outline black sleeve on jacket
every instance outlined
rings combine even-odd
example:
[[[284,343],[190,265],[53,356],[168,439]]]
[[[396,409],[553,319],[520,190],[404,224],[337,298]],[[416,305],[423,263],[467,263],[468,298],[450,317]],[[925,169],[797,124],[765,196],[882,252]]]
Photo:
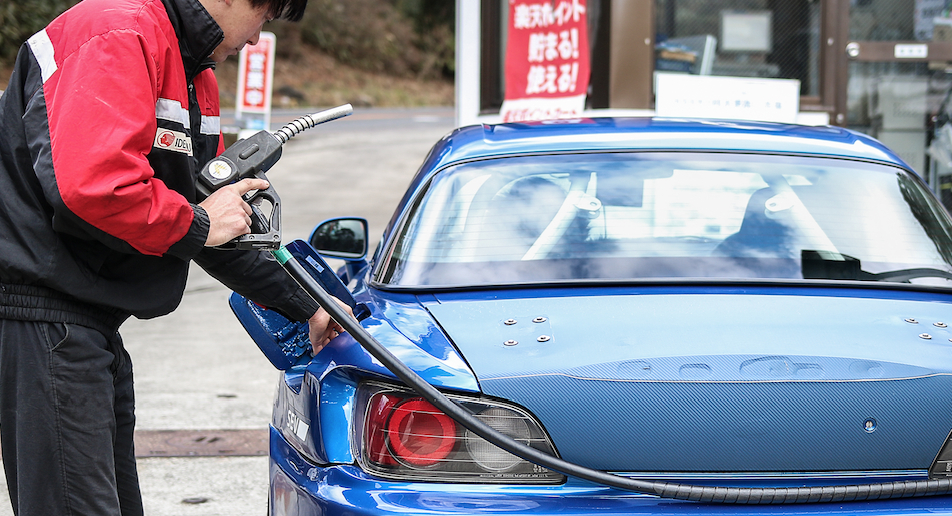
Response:
[[[186,261],[202,251],[208,236],[210,225],[210,221],[206,211],[200,206],[196,204],[191,204],[194,212],[194,216],[188,232],[181,240],[170,247],[167,254],[178,257]]]
[[[304,321],[311,317],[320,306],[310,297],[267,251],[224,250],[213,248],[205,248],[193,260],[215,278],[231,289],[259,304],[274,310],[291,320]]]

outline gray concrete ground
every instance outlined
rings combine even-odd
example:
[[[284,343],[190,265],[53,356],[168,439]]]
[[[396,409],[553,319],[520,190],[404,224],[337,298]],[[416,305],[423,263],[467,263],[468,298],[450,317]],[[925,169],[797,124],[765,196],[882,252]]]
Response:
[[[193,265],[182,305],[171,315],[147,321],[130,320],[120,329],[135,364],[138,430],[266,429],[270,420],[271,400],[279,374],[249,339],[227,307],[228,290]],[[314,128],[286,144],[282,158],[268,174],[283,203],[283,241],[306,237],[315,224],[327,218],[348,215],[364,216],[369,221],[373,247],[391,215],[393,209],[431,145],[453,128],[453,112],[451,108],[402,110],[358,109],[352,116]],[[139,458],[139,471],[147,516],[260,516],[266,513],[268,473],[266,456],[247,457]],[[5,489],[0,489],[0,516],[12,514]],[[273,126],[290,120],[293,114],[280,112],[273,114]]]

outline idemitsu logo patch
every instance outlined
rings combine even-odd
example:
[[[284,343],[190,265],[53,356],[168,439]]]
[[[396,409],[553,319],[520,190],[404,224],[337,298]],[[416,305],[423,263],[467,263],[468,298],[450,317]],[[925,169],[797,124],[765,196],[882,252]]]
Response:
[[[183,133],[158,127],[153,147],[183,153],[192,156],[192,143],[190,138]]]

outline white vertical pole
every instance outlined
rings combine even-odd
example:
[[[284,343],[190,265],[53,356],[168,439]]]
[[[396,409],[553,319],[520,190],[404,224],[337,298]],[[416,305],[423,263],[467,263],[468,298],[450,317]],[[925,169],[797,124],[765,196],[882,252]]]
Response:
[[[481,33],[480,0],[456,0],[456,70],[455,79],[456,111],[456,125],[460,127],[477,123],[480,107],[480,95]]]

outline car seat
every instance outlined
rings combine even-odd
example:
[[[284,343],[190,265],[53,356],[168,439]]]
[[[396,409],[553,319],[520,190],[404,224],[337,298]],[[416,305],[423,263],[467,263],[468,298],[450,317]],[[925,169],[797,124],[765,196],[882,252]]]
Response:
[[[748,202],[742,223],[738,231],[724,239],[711,253],[715,256],[745,257],[786,258],[795,257],[790,247],[792,233],[791,229],[784,224],[767,216],[766,202],[778,194],[768,186],[753,193]]]

